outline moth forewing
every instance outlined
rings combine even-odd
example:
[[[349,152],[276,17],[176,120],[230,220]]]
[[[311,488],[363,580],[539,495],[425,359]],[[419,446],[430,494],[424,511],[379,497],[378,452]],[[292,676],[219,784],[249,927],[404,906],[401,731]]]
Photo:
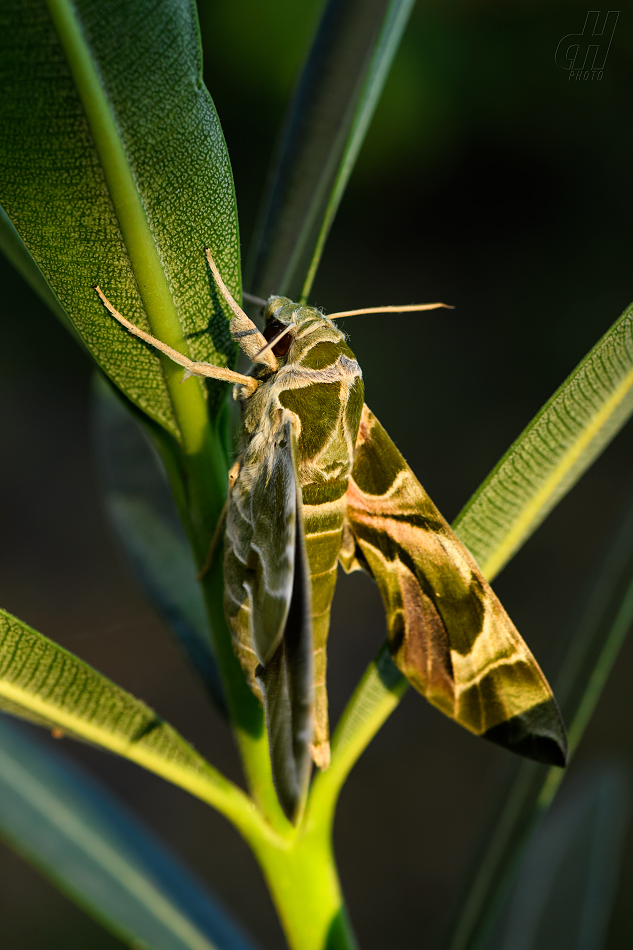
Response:
[[[340,558],[346,571],[366,566],[377,580],[386,611],[389,643],[393,659],[407,678],[431,703],[471,731],[529,757],[552,764],[565,765],[568,748],[564,728],[553,694],[540,668],[466,548],[448,526],[377,419],[364,407],[347,495],[348,534]]]
[[[265,702],[275,783],[284,809],[291,816],[300,805],[302,773],[300,750],[308,737],[313,760],[322,768],[329,764],[329,738],[326,683],[326,643],[346,506],[345,498],[363,401],[361,373],[341,331],[313,308],[299,306],[284,298],[272,298],[267,309],[268,323],[274,327],[270,342],[283,339],[277,325],[292,327],[283,337],[287,344],[276,348],[280,366],[274,374],[262,369],[257,391],[243,401],[242,455],[238,474],[230,490],[225,549],[226,611],[234,633],[236,649],[251,685]],[[303,719],[292,711],[306,701],[306,695],[314,708],[314,733],[311,737]],[[301,691],[307,668],[311,670],[308,692]],[[310,643],[310,664],[301,650]],[[297,441],[291,456],[286,450],[292,439]],[[297,500],[294,509],[290,502],[295,491]]]
[[[225,610],[233,631],[235,648],[252,687],[260,695],[265,707],[274,780],[280,801],[288,817],[294,817],[305,794],[309,773],[309,752],[313,731],[313,671],[309,574],[302,527],[302,500],[297,468],[295,423],[291,413],[283,409],[276,427],[271,422],[270,431],[258,431],[247,445],[229,496],[225,554]]]

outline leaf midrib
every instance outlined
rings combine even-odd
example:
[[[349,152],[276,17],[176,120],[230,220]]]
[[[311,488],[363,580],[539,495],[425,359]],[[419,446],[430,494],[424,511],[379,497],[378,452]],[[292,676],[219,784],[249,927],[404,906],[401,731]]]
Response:
[[[129,760],[181,788],[218,810],[233,822],[246,839],[251,841],[272,840],[278,845],[278,837],[262,818],[249,797],[236,785],[220,773],[202,757],[166,722],[162,725],[171,732],[172,740],[189,759],[189,763],[178,762],[168,758],[142,744],[79,717],[57,705],[6,680],[0,680],[0,697],[31,714],[59,727],[76,738],[80,738]]]
[[[189,754],[199,759],[198,766],[200,771],[172,761],[139,743],[132,742],[127,736],[116,733],[77,716],[72,712],[6,680],[0,680],[0,697],[78,737],[125,757],[181,786],[186,781],[188,789],[201,798],[208,800],[211,793],[215,797],[232,791],[236,788],[191,749],[185,749]]]
[[[532,532],[541,512],[556,495],[559,487],[565,480],[591,443],[600,433],[603,428],[633,387],[633,370],[630,370],[622,381],[573,441],[554,467],[541,486],[523,507],[512,526],[490,556],[481,566],[482,573],[490,582],[494,579],[527,537]],[[458,532],[461,515],[456,520],[454,527]]]
[[[113,107],[108,97],[71,0],[47,0],[49,11],[63,48],[93,139],[152,334],[187,356],[191,354],[141,196],[116,121]],[[185,447],[192,452],[198,451],[203,444],[206,413],[203,389],[198,379],[193,379],[184,386],[180,386],[182,371],[167,357],[159,357]],[[116,293],[116,288],[103,288],[106,296]],[[91,288],[86,288],[86,293],[92,293]]]

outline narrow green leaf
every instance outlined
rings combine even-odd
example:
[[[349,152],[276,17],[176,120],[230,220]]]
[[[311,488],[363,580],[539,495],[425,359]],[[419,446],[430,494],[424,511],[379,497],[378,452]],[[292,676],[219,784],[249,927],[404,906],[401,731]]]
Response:
[[[454,523],[455,530],[474,555],[488,579],[495,576],[599,455],[629,418],[633,409],[633,305],[631,305],[580,363],[517,439],[460,513]]]
[[[156,450],[141,426],[101,376],[96,374],[93,387],[93,422],[98,470],[105,506],[112,526],[127,556],[128,561],[140,585],[172,631],[217,708],[225,715],[226,707],[201,590],[196,580],[197,569],[171,493],[166,473]]]
[[[125,942],[135,946],[139,943],[154,950],[248,950],[253,947],[224,909],[153,835],[117,800],[60,754],[54,755],[4,718],[0,719],[0,834],[60,888]]]
[[[574,628],[560,671],[554,682],[554,691],[559,700],[564,719],[568,724],[569,753],[573,756],[596,706],[608,677],[633,623],[633,506],[623,518],[611,549],[601,565],[578,624]],[[460,912],[447,945],[452,950],[469,950],[481,945],[496,920],[514,870],[537,821],[551,803],[564,776],[562,770],[555,768],[547,769],[534,763],[526,762],[521,764],[493,829],[489,829],[477,863],[477,869],[460,904]]]
[[[142,702],[117,686],[81,660],[6,612],[0,610],[0,709],[49,728],[55,728],[76,738],[82,739],[134,762],[187,790],[229,816],[245,835],[259,820],[246,795],[211,766],[168,724]]]
[[[413,0],[328,0],[289,109],[270,179],[253,247],[248,274],[248,289],[264,296],[275,293],[303,300],[309,293],[326,239],[362,144],[413,5]]]
[[[96,0],[6,0],[0,12],[0,201],[30,255],[97,362],[134,403],[190,448],[200,444],[205,423],[203,387],[197,379],[178,386],[183,373],[115,323],[91,289],[97,283],[120,311],[172,346],[201,360],[226,364],[235,358],[226,316],[209,279],[202,248],[210,245],[226,282],[236,295],[240,291],[238,230],[231,171],[218,119],[201,77],[201,56],[195,8],[188,0],[140,0],[134,4]],[[215,382],[209,390],[216,408],[226,388]],[[21,271],[38,286],[32,266]]]
[[[508,899],[505,919],[499,923],[498,934],[485,943],[486,950],[602,950],[614,898],[622,849],[630,816],[629,783],[626,774],[612,766],[599,766],[577,778],[566,791],[564,798],[542,819],[526,851],[516,882]]]
[[[486,578],[490,581],[525,541],[562,497],[570,490],[633,413],[633,304],[611,327],[526,428],[458,516],[453,526],[479,563]],[[406,689],[395,674],[384,672],[390,662],[383,648],[368,670],[351,700],[333,737],[331,771],[342,779],[391,712]],[[587,702],[585,716],[591,715],[589,699],[596,702],[613,653],[619,648],[623,619],[597,634],[592,643],[607,651],[603,663],[590,674],[601,677],[597,691],[580,676],[575,680]],[[613,602],[624,618],[629,607],[628,594],[620,601],[615,594]],[[521,771],[529,788],[532,778],[531,764],[527,762]],[[569,733],[570,751],[575,741],[573,723]],[[568,724],[572,720],[564,703],[562,713]],[[633,576],[633,565],[625,583]]]

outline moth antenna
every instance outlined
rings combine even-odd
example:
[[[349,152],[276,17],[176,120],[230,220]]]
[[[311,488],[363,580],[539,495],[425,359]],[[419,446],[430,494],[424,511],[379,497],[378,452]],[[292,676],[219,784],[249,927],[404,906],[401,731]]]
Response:
[[[453,305],[449,305],[439,302],[435,303],[410,305],[404,305],[400,306],[396,305],[358,309],[328,314],[329,319],[333,319],[356,315],[379,313],[406,312],[422,311],[440,308],[454,309]]]
[[[213,259],[209,248],[205,248],[205,254],[214,278],[220,293],[232,311],[234,315],[230,323],[230,331],[233,338],[238,344],[246,355],[254,362],[256,354],[265,347],[266,341],[262,334],[234,299],[226,287]],[[277,360],[271,352],[267,352],[264,359],[260,360],[274,370],[278,368]]]
[[[261,357],[274,347],[277,343],[293,329],[293,324],[289,324],[266,344],[253,358],[254,362],[262,362]]]
[[[176,350],[154,337],[131,322],[116,310],[99,287],[95,285],[94,289],[111,315],[131,333],[154,347],[185,369],[185,378],[192,376],[203,376],[246,386],[248,395],[253,394],[259,383],[252,377],[246,376],[236,372],[204,362],[193,361]]]
[[[267,305],[267,300],[243,291],[242,294],[243,299],[250,303],[264,307]]]

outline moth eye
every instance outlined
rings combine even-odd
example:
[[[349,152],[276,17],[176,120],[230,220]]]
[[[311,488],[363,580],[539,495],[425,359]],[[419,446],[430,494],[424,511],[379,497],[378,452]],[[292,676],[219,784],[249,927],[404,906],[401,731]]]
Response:
[[[285,325],[280,322],[276,320],[271,320],[266,326],[263,332],[265,339],[269,342],[280,332],[284,329]]]
[[[269,342],[285,329],[287,325],[275,320],[270,321],[263,332],[265,339]],[[285,356],[289,350],[292,340],[292,332],[288,332],[278,343],[273,346],[272,351],[275,356]]]
[[[292,340],[292,335],[289,331],[279,342],[279,343],[272,347],[272,351],[275,356],[285,356],[289,350]]]

